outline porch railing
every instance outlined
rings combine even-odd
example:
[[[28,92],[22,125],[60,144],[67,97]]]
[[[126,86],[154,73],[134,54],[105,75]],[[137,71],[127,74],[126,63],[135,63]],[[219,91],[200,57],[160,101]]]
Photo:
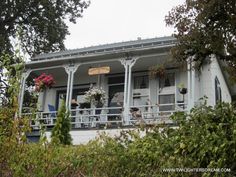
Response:
[[[98,128],[115,127],[119,127],[123,126],[124,120],[123,107],[104,107],[102,108],[96,108],[76,109],[72,109],[70,113],[71,123],[72,128],[78,129],[89,128]],[[143,123],[148,124],[161,123],[165,122],[166,123],[174,123],[169,118],[173,113],[179,111],[183,112],[186,111],[186,104],[182,103],[176,104],[165,104],[151,105],[131,106],[128,115],[129,125],[133,125]],[[30,120],[30,124],[32,128],[37,129],[41,126],[45,126],[49,128],[54,126],[56,122],[57,116],[57,111],[52,111],[48,112],[23,113],[23,115],[28,116]],[[173,108],[169,110],[164,110],[167,108]]]

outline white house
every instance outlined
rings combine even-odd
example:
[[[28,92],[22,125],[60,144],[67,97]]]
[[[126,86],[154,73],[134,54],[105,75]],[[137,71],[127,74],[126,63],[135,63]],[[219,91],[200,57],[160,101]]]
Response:
[[[38,103],[39,103],[39,109],[37,113],[37,120],[48,127],[48,133],[55,122],[57,110],[60,106],[62,98],[65,98],[67,107],[71,114],[72,134],[75,144],[87,141],[95,136],[98,130],[105,130],[114,134],[120,128],[129,128],[141,122],[142,123],[150,124],[164,122],[169,124],[174,123],[167,118],[175,111],[188,111],[195,105],[199,104],[202,97],[207,96],[209,105],[215,105],[218,100],[227,102],[231,102],[231,98],[236,92],[229,86],[221,63],[212,55],[210,62],[204,65],[200,71],[194,69],[194,64],[190,58],[188,63],[182,65],[172,62],[170,50],[176,43],[175,37],[163,37],[156,38],[116,43],[58,52],[40,55],[32,58],[30,62],[26,63],[26,68],[22,77],[20,99],[19,98],[20,111],[24,110],[23,103],[23,99],[26,79],[30,77],[34,78],[43,73],[50,74],[53,76],[56,82],[51,89],[45,89],[44,92],[40,92]],[[96,108],[92,105],[87,104],[87,109],[85,106],[84,94],[92,85],[100,87],[106,91],[106,101],[102,108]],[[165,76],[150,77],[149,74],[150,67],[165,64]],[[187,89],[186,93],[180,94],[179,85]],[[38,126],[37,121],[31,124],[36,130]],[[79,105],[72,104],[72,100],[77,102]]]

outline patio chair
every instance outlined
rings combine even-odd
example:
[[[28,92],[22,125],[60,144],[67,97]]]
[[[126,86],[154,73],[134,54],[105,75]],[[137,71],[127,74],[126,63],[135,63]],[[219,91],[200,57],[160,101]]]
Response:
[[[50,120],[48,120],[48,124],[52,124],[55,122],[52,120],[56,118],[56,110],[54,106],[49,104],[48,105],[49,112],[52,112],[48,114],[50,115],[49,116]]]

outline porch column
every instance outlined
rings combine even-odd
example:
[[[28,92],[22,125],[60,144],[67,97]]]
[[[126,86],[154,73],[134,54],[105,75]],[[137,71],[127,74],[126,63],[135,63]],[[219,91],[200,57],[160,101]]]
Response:
[[[188,97],[187,110],[190,111],[194,106],[194,102],[195,86],[195,71],[193,67],[193,62],[192,57],[189,57],[187,61],[187,71],[188,87]]]
[[[135,63],[138,58],[127,58],[129,59],[124,59],[120,60],[125,69],[125,74],[124,91],[124,100],[123,104],[124,110],[123,114],[124,116],[124,124],[127,125],[129,124],[129,113],[130,107],[131,91],[131,83],[132,67],[133,67]]]
[[[74,64],[70,65],[64,66],[66,73],[68,74],[67,87],[66,102],[66,106],[67,110],[71,110],[71,103],[73,88],[74,77],[74,73],[76,72],[80,64]]]
[[[191,97],[191,87],[190,89],[191,85],[191,65],[190,67],[191,63],[190,65],[190,59],[188,59],[187,62],[187,79],[188,89],[187,87],[188,90],[187,95],[188,93],[187,97],[188,95],[187,110],[190,111],[191,107],[190,103]]]
[[[192,60],[191,64],[192,62],[191,69],[191,74],[192,80],[191,78],[192,82],[191,85],[192,83],[192,89],[191,87],[192,93],[192,103],[191,107],[192,109],[195,105],[195,72],[194,63]]]
[[[25,86],[26,80],[31,72],[31,70],[26,70],[26,71],[22,73],[22,75],[20,83],[20,87],[18,99],[19,111],[19,116],[21,117],[23,105],[24,96]]]

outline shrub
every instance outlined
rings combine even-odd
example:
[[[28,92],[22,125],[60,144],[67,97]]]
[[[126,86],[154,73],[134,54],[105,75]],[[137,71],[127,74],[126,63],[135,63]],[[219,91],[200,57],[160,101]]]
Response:
[[[176,176],[192,176],[196,177],[205,176],[215,176],[232,177],[236,175],[235,163],[236,155],[236,112],[233,106],[229,104],[221,103],[214,108],[204,104],[197,108],[192,109],[191,114],[177,113],[171,117],[176,121],[179,127],[172,127],[164,124],[153,127],[148,127],[134,131],[123,131],[120,137],[113,138],[103,135],[97,139],[85,145],[72,146],[56,145],[52,145],[46,142],[42,142],[35,144],[31,144],[19,143],[19,141],[13,141],[13,136],[11,136],[12,140],[2,144],[0,157],[1,169],[1,176],[46,176],[50,177],[57,176],[75,176],[112,177],[122,176],[129,177]],[[205,168],[212,169],[229,168],[231,172],[220,173],[216,172],[192,172],[186,173],[162,172],[166,168]],[[141,132],[146,135],[140,137]]]
[[[72,143],[72,139],[70,133],[70,131],[71,127],[69,114],[67,110],[66,109],[65,102],[63,101],[61,106],[58,112],[58,113],[55,126],[53,128],[51,138],[52,136],[52,143],[54,144],[58,144],[71,145]]]

